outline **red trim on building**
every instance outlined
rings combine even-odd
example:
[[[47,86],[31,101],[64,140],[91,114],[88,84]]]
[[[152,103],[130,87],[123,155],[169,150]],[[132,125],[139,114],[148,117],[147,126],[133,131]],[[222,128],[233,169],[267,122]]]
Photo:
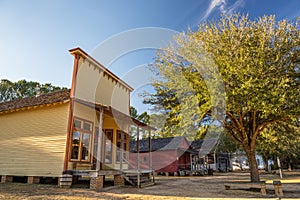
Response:
[[[70,155],[69,154],[71,147],[70,143],[70,139],[72,134],[73,118],[73,98],[75,94],[76,80],[78,69],[78,64],[80,57],[80,55],[79,54],[75,54],[74,64],[73,71],[72,82],[70,94],[70,104],[68,122],[67,135],[66,142],[66,146],[64,162],[64,171],[68,169],[68,163]]]

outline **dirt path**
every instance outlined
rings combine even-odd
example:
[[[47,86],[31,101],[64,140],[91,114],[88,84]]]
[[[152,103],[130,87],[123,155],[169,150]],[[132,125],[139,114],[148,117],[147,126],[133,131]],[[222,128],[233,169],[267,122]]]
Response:
[[[259,191],[248,190],[224,190],[224,182],[237,181],[249,181],[249,173],[216,173],[212,176],[170,177],[165,177],[161,176],[156,178],[156,185],[149,187],[139,189],[128,186],[122,187],[108,187],[99,192],[81,188],[62,189],[52,185],[32,185],[16,183],[12,183],[0,184],[0,199],[42,199],[40,200],[49,199],[85,200],[104,199],[126,199],[130,200],[135,199],[234,199],[253,199],[257,198],[262,199],[277,199],[274,193],[274,189],[272,185],[267,185],[267,196],[262,196]],[[284,199],[300,199],[300,185],[294,185],[284,185]],[[284,179],[300,179],[300,172],[296,173],[289,173],[284,175]],[[261,175],[261,180],[271,180],[278,179],[278,175],[269,174]]]
[[[224,183],[234,181],[249,181],[250,177],[249,173],[215,173],[215,175],[211,176],[177,177],[157,177],[157,184],[151,187],[139,189],[135,188],[122,189],[116,190],[111,190],[110,192],[121,194],[121,193],[134,194],[162,196],[168,196],[184,198],[220,198],[264,198],[276,198],[273,185],[267,185],[267,196],[262,196],[259,191],[254,191],[249,189],[245,190],[225,190]],[[300,184],[298,185],[284,185],[284,198],[300,198]],[[278,179],[277,175],[268,174],[266,175],[261,175],[261,180],[271,180]],[[292,173],[284,178],[300,178],[300,174],[292,174]]]

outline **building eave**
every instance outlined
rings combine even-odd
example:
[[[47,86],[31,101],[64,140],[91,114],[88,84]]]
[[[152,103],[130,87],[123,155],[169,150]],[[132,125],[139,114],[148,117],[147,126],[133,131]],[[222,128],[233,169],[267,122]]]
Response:
[[[110,106],[97,103],[91,102],[81,99],[75,97],[71,99],[75,100],[73,101],[94,109],[98,111],[101,109],[103,109],[104,113],[114,118],[124,120],[138,126],[143,127],[150,130],[156,130],[155,128],[148,125],[126,114]]]
[[[56,102],[52,103],[44,104],[33,106],[29,106],[13,109],[2,111],[0,111],[0,115],[5,114],[21,111],[25,111],[33,109],[47,107],[59,105],[65,104],[71,101],[69,100],[63,100],[65,101]]]
[[[0,112],[1,114],[5,113],[9,113],[19,111],[26,110],[34,108],[47,106],[61,104],[66,103],[70,101],[70,90],[60,90],[62,91],[58,91],[44,94],[38,96],[34,96],[23,98],[16,99],[11,101],[0,103]]]

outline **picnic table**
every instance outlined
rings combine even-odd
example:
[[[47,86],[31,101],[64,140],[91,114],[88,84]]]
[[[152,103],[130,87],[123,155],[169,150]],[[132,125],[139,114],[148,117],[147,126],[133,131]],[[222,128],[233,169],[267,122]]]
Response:
[[[239,189],[254,188],[260,189],[260,191],[262,195],[266,195],[266,182],[264,181],[262,181],[258,183],[246,182],[236,182],[226,183],[224,184],[225,188],[225,190],[229,190],[233,188]]]
[[[283,190],[283,186],[281,185],[286,184],[300,184],[300,179],[291,179],[289,180],[274,180],[273,182],[275,193],[275,194],[280,197],[284,195]]]
[[[292,179],[290,180],[274,180],[262,181],[258,183],[246,182],[234,182],[226,183],[224,184],[225,188],[225,190],[228,190],[233,188],[238,189],[255,188],[260,189],[260,191],[262,195],[266,195],[266,184],[272,184],[274,187],[276,197],[277,196],[281,197],[284,195],[283,190],[283,184],[300,184],[300,179]]]

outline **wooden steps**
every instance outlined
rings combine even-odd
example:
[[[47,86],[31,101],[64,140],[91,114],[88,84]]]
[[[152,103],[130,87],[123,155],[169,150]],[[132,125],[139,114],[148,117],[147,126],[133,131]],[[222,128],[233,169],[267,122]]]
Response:
[[[150,186],[155,184],[154,181],[153,174],[151,173],[140,173],[140,179],[139,182],[140,183],[138,186],[138,173],[139,175],[138,171],[137,173],[127,173],[123,174],[123,176],[127,182],[134,186],[139,187],[145,187]]]

